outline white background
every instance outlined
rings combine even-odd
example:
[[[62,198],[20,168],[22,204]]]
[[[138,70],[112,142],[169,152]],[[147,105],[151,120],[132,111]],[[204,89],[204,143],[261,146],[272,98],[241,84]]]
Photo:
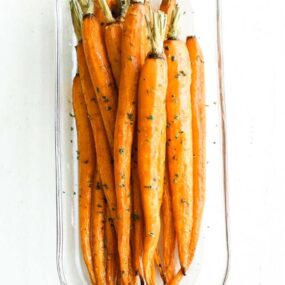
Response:
[[[285,284],[285,141],[284,128],[285,120],[285,7],[282,0],[242,0],[238,1],[223,1],[223,28],[229,159],[229,185],[231,260],[230,273],[227,285],[278,285]],[[0,0],[0,188],[0,284],[11,285],[17,284],[30,285],[59,285],[55,261],[56,222],[55,217],[54,129],[55,53],[55,20],[54,1],[26,0],[8,1]]]

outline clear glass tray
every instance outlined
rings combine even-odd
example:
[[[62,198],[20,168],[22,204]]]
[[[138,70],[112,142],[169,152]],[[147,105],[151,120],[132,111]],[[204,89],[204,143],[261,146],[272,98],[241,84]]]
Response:
[[[222,82],[222,74],[220,49],[219,5],[218,0],[201,1],[197,0],[180,0],[180,6],[185,13],[182,20],[182,36],[197,35],[204,53],[206,81],[207,127],[207,191],[205,208],[200,239],[194,261],[187,275],[180,284],[188,285],[218,285],[225,284],[228,268],[229,251],[227,225],[227,217],[225,163],[226,162]],[[61,284],[72,285],[89,285],[88,275],[80,251],[78,221],[77,166],[76,152],[77,148],[76,141],[76,131],[74,119],[69,115],[73,113],[71,99],[72,80],[75,73],[76,66],[75,51],[74,47],[75,43],[72,26],[68,0],[57,0],[57,68],[56,121],[56,150],[57,192],[57,264],[59,277]],[[157,284],[163,284],[160,280]]]

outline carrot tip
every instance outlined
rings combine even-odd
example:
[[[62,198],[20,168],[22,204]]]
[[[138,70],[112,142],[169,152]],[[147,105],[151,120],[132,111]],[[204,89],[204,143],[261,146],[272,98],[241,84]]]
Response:
[[[187,271],[185,267],[181,267],[181,271],[184,276],[186,276],[187,275],[186,271]]]

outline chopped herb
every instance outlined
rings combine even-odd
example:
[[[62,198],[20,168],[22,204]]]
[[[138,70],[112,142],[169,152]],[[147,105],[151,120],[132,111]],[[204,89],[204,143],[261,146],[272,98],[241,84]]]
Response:
[[[75,115],[70,112],[69,111],[69,116],[73,118],[75,118]]]
[[[104,103],[109,102],[109,100],[106,96],[102,96],[103,102],[106,102]]]
[[[99,190],[101,189],[101,185],[98,181],[96,184],[96,189]]]
[[[128,59],[130,61],[132,61],[133,57],[131,56],[129,56]]]
[[[108,111],[112,110],[112,108],[113,107],[109,106],[107,108]]]
[[[75,129],[72,127],[70,127],[70,130],[73,131]]]
[[[149,236],[154,237],[155,235],[152,231],[151,233],[150,231]]]
[[[135,120],[134,119],[133,113],[127,113],[128,119],[131,121]]]
[[[96,88],[96,92],[99,93],[100,91],[100,90],[97,86]]]
[[[76,192],[73,192],[73,195],[76,195]]]
[[[120,189],[121,188],[125,188],[125,184],[123,183],[121,184],[119,184]]]
[[[70,143],[73,143],[73,140],[70,140]]]
[[[148,120],[153,120],[154,119],[153,115],[150,115],[146,117]]]
[[[179,78],[180,76],[184,76],[188,75],[184,72],[186,71],[181,70],[181,72],[180,70],[178,74],[176,74],[175,78]]]
[[[100,204],[97,204],[98,209],[99,208],[100,208],[104,207]]]
[[[141,219],[140,218],[139,214],[135,213],[132,214],[132,219],[133,221],[137,221]]]
[[[171,56],[171,61],[175,61],[176,59],[176,57],[175,56]]]
[[[89,160],[84,160],[83,162],[84,164],[88,164],[89,162]]]
[[[170,123],[168,122],[167,121],[166,128],[169,128],[170,127]]]
[[[102,189],[108,189],[108,185],[106,184],[101,184]]]
[[[76,152],[77,156],[77,160],[78,160],[80,156],[80,152],[77,150]]]
[[[163,48],[167,51],[169,51],[169,48],[170,47],[166,46]]]
[[[124,173],[121,177],[121,179],[125,179],[125,175]]]
[[[120,154],[124,154],[124,150],[125,152],[124,148],[119,148],[119,152]]]
[[[176,120],[180,117],[176,114],[175,116],[174,116],[175,121]]]
[[[145,185],[144,188],[148,189],[152,189],[152,186],[150,185]]]

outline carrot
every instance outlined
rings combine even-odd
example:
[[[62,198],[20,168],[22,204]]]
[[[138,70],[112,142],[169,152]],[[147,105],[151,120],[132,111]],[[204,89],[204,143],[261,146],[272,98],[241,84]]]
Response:
[[[138,173],[137,166],[138,161],[137,160],[137,136],[135,135],[133,147],[132,162],[132,172],[131,176],[132,182],[132,190],[133,204],[132,219],[133,229],[132,240],[133,263],[135,274],[140,276],[140,280],[143,280],[143,275],[141,265],[142,248],[143,244],[144,225],[142,208],[141,201],[139,185]]]
[[[91,230],[90,226],[91,220],[91,193],[94,177],[94,172],[96,161],[92,131],[88,117],[81,86],[79,75],[77,74],[74,79],[73,84],[73,105],[76,121],[78,145],[79,173],[79,214],[80,234],[81,248],[83,256],[92,284],[95,284],[95,277],[92,262],[91,244],[90,237]]]
[[[114,77],[116,82],[116,86],[119,88],[120,79],[121,63],[121,42],[123,26],[122,22],[116,22],[114,23],[106,26],[105,31],[105,40],[107,51],[111,66]]]
[[[164,12],[167,16],[167,32],[168,30],[170,25],[172,12],[174,9],[177,1],[175,0],[162,0],[160,7],[160,10]]]
[[[115,191],[113,170],[112,159],[112,154],[109,146],[106,132],[104,128],[103,123],[94,89],[93,88],[91,80],[86,62],[82,45],[78,45],[77,52],[78,64],[83,92],[88,111],[89,117],[91,124],[92,129],[95,142],[95,146],[97,155],[98,168],[101,176],[102,185],[109,209],[110,209],[110,214],[113,220],[116,221],[116,195]]]
[[[193,161],[192,138],[192,124],[190,94],[191,72],[191,66],[188,51],[185,42],[178,40],[177,30],[180,11],[177,5],[172,14],[171,24],[168,36],[168,40],[165,41],[164,45],[168,66],[168,84],[166,105],[167,107],[167,120],[168,124],[167,131],[167,151],[169,174],[170,188],[171,188],[174,222],[178,245],[179,258],[182,272],[186,274],[187,267],[190,257],[189,249],[191,240],[191,235],[193,219]]]
[[[191,61],[192,73],[191,91],[192,113],[193,146],[193,194],[194,198],[193,209],[193,224],[191,241],[190,246],[190,254],[189,267],[193,260],[199,237],[202,218],[205,200],[206,182],[206,169],[205,165],[206,155],[206,125],[205,102],[205,89],[204,66],[204,57],[198,41],[196,37],[192,36],[193,37],[188,37],[186,42],[190,56]],[[179,283],[183,276],[182,272],[180,270],[171,283],[171,284],[175,285]]]
[[[203,54],[196,37],[189,37],[187,40],[187,45],[190,56],[192,69],[191,99],[192,107],[192,118],[193,140],[193,170],[194,178],[193,183],[194,205],[194,209],[193,213],[194,219],[192,234],[192,238],[190,246],[190,262],[192,261],[198,241],[205,199],[206,181],[205,167],[206,163],[206,129],[205,94],[204,69],[204,59]]]
[[[91,241],[90,239],[91,235],[91,191],[93,183],[96,161],[96,157],[93,136],[91,126],[88,117],[87,110],[82,91],[80,79],[79,75],[77,74],[74,79],[73,84],[73,105],[76,119],[78,150],[78,155],[79,163],[78,167],[79,173],[79,214],[80,236],[81,247],[83,258],[87,268],[91,282],[95,284],[95,276],[92,262]],[[82,17],[81,10],[77,2],[71,0],[70,5],[74,29],[80,46],[81,34],[80,32],[81,28],[81,19]]]
[[[99,21],[93,14],[91,3],[86,10],[85,8],[85,12],[83,20],[82,33],[84,51],[88,68],[99,106],[109,143],[113,150],[114,129],[116,116],[117,102],[116,88],[106,51],[104,39],[100,30],[101,26]],[[85,2],[84,0],[80,0],[80,3]]]
[[[117,88],[119,88],[120,77],[121,63],[121,44],[123,29],[123,25],[122,20],[128,6],[128,1],[124,2],[127,3],[121,7],[120,12],[120,16],[116,21],[109,7],[106,0],[98,0],[100,7],[104,14],[106,19],[107,24],[105,28],[105,32],[104,33],[107,53],[109,59],[116,84]]]
[[[97,171],[94,185],[92,193],[92,249],[93,265],[95,273],[96,281],[96,285],[101,285],[106,284],[105,256],[104,243],[105,219],[105,210],[104,192],[102,188],[102,184],[100,180],[100,175],[98,171]]]
[[[161,12],[154,12],[153,17],[154,27],[150,27],[151,24],[148,21],[152,46],[152,49],[147,58],[141,72],[139,85],[138,114],[138,164],[140,187],[145,224],[145,233],[143,255],[143,265],[146,284],[153,285],[152,276],[152,265],[159,238],[160,230],[160,207],[163,188],[164,166],[166,115],[165,105],[167,82],[167,64],[163,52],[163,41],[166,25],[166,16]]]
[[[106,249],[107,253],[106,252],[107,259],[106,264],[107,262],[106,269],[106,275],[107,279],[106,284],[109,285],[116,285],[117,279],[117,271],[118,267],[117,260],[117,250],[116,235],[114,225],[112,218],[110,214],[110,210],[108,208],[107,211],[107,218],[105,226],[106,245]]]
[[[167,284],[174,276],[175,267],[174,262],[175,240],[174,222],[173,217],[172,203],[172,199],[170,191],[169,181],[168,168],[166,167],[165,171],[164,184],[164,189],[162,207],[162,223],[163,225],[162,230],[163,232],[162,237],[163,259],[165,268]],[[167,165],[167,161],[166,164]]]
[[[158,249],[157,248],[154,254],[154,264],[156,264],[158,268],[160,275],[160,276],[162,279],[164,284],[166,284],[167,280],[166,279],[166,275],[164,265],[161,259]],[[162,190],[161,193],[163,192]]]
[[[118,110],[116,121],[114,143],[114,164],[115,180],[117,199],[117,212],[118,218],[117,222],[118,230],[118,246],[120,263],[120,267],[122,278],[122,284],[128,284],[129,274],[130,243],[131,205],[130,175],[131,165],[131,157],[134,129],[134,125],[136,117],[136,107],[138,83],[141,66],[141,35],[144,28],[145,30],[145,6],[138,0],[130,6],[125,17],[124,28],[122,38],[121,71],[120,80]]]

